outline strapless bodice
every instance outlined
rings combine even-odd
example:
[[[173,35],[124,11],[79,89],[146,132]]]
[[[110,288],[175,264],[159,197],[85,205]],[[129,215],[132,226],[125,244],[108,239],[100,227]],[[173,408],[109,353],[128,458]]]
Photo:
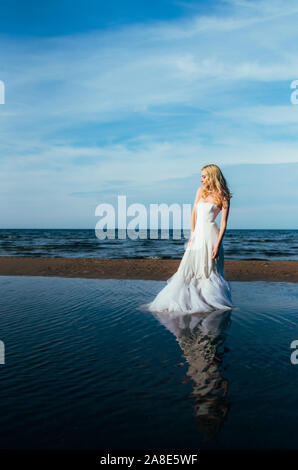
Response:
[[[199,225],[201,222],[214,223],[216,217],[218,213],[218,207],[216,204],[208,202],[200,201],[198,201],[197,206],[197,214]]]

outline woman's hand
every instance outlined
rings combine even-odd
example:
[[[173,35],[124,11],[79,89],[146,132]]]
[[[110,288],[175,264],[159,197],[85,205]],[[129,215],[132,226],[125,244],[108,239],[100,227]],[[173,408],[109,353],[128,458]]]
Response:
[[[212,251],[212,259],[215,259],[218,255],[219,247],[217,246],[215,246]]]

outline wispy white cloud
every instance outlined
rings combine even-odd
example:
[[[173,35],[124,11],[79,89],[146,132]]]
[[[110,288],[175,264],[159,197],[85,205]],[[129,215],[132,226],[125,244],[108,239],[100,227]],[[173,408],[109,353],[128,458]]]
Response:
[[[289,104],[284,106],[256,106],[236,108],[230,110],[222,111],[216,114],[229,118],[238,119],[240,118],[253,123],[260,124],[264,126],[268,125],[279,126],[282,128],[282,126],[286,126],[293,125],[296,130],[298,129],[298,106],[293,105]]]

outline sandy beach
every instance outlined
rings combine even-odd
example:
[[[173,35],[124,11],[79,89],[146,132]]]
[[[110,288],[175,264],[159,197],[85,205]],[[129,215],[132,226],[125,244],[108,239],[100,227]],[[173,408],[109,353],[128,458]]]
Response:
[[[30,257],[0,257],[0,275],[52,276],[57,276],[78,278],[121,279],[166,280],[177,270],[181,260],[139,259],[61,258],[50,258],[42,257],[38,258]],[[298,261],[272,261],[250,260],[225,260],[225,275],[227,280],[232,281],[256,281],[260,280],[274,282],[298,282]]]

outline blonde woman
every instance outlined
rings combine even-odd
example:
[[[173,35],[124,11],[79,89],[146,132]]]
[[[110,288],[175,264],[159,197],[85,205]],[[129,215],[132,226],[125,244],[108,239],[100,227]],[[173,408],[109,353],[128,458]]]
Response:
[[[153,301],[145,305],[147,309],[153,312],[183,312],[187,313],[206,312],[217,310],[230,310],[233,306],[231,296],[231,290],[230,283],[225,280],[224,267],[224,253],[222,242],[226,228],[229,212],[231,195],[226,181],[219,167],[214,164],[208,164],[201,169],[201,181],[202,185],[197,191],[191,217],[191,235],[177,272],[167,280],[167,284],[158,294]],[[221,211],[220,229],[216,224],[215,219]]]

